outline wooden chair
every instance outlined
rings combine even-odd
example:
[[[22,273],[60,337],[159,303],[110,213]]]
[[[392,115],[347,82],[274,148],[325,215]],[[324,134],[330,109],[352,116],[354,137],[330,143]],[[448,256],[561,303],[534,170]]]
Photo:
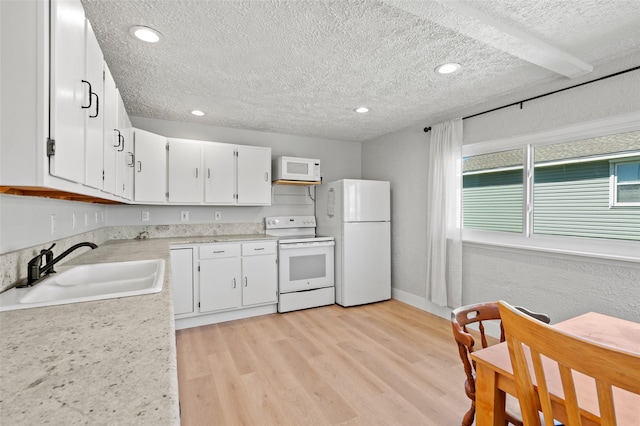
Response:
[[[568,421],[567,426],[582,426],[580,410],[576,395],[573,372],[578,372],[594,378],[600,412],[599,425],[616,425],[612,387],[620,388],[640,395],[640,355],[606,346],[563,331],[531,319],[506,303],[501,301],[499,305],[514,373],[518,398],[525,426],[540,426],[539,408],[542,410],[544,421],[549,424],[554,415],[552,408],[548,385],[551,370],[544,370],[541,355],[557,362],[556,375],[559,369]],[[533,373],[530,369],[525,353],[530,353]],[[535,377],[536,387],[532,383],[532,377]]]
[[[475,416],[475,366],[468,355],[476,349],[481,349],[489,346],[485,331],[484,322],[489,321],[501,322],[498,302],[487,302],[460,307],[452,311],[451,318],[453,334],[456,341],[466,376],[465,387],[466,394],[471,400],[471,407],[465,414],[461,422],[462,426],[471,426]],[[519,415],[518,404],[512,398],[508,398],[507,405],[507,422],[519,426],[523,425]],[[480,337],[481,348],[475,347],[475,339],[467,329],[467,325],[474,323],[478,325]],[[523,308],[518,308],[537,319],[549,323],[551,319],[545,314],[533,313]],[[504,332],[500,323],[501,336],[500,341],[504,341]]]

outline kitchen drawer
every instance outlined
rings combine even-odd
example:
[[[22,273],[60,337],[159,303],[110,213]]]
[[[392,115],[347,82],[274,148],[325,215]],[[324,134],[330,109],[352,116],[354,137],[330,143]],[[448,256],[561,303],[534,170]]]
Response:
[[[229,257],[236,257],[240,256],[241,249],[240,248],[240,244],[212,244],[208,245],[201,245],[199,249],[199,258],[202,259],[220,258]]]
[[[274,241],[267,241],[269,242],[264,242],[242,243],[242,255],[245,256],[256,255],[275,254],[277,249],[277,243]]]

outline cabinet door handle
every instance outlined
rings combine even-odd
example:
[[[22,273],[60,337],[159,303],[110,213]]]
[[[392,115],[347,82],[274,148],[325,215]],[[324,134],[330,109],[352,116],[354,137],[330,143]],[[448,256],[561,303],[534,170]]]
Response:
[[[247,287],[248,283],[248,281],[247,277],[244,277],[245,285],[243,286]]]
[[[207,168],[207,176],[210,180],[211,176],[211,173],[210,168]]]
[[[142,162],[140,161],[138,161],[138,172],[139,174],[142,170]]]
[[[123,137],[120,133],[119,135],[119,142],[118,146],[120,146],[120,149],[118,149],[118,152],[120,152],[124,151],[125,146],[124,145],[124,135]]]
[[[130,155],[131,164],[126,164],[130,167],[134,167],[135,163],[135,157],[133,153],[131,152],[127,152],[128,155]]]
[[[265,172],[265,182],[268,182],[269,178],[268,179],[269,173],[267,172]]]
[[[233,278],[233,288],[236,288],[236,280],[237,279]]]
[[[117,145],[113,145],[113,147],[119,148],[122,141],[121,136],[121,134],[119,130],[117,129],[113,129],[115,133],[117,131],[118,143]]]
[[[95,95],[96,99],[96,108],[95,115],[89,115],[90,118],[97,118],[99,114],[99,97],[97,93],[91,93],[90,96],[93,95]]]
[[[198,178],[198,168],[195,168],[195,177]]]
[[[83,82],[81,83],[86,83],[89,87],[89,94],[88,98],[89,102],[89,105],[86,106],[82,105],[81,107],[84,109],[90,108],[92,105],[92,96],[93,92],[92,91],[92,87],[90,82],[85,80],[80,80]]]

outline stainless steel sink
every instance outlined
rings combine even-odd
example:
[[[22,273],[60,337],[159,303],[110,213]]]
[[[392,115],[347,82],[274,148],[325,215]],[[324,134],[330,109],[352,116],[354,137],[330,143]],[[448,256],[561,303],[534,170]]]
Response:
[[[0,311],[4,311],[82,302],[147,294],[156,293],[162,290],[164,278],[164,260],[160,259],[149,260],[83,265],[73,267],[52,275],[38,283],[34,287],[22,289],[12,289],[0,294]]]

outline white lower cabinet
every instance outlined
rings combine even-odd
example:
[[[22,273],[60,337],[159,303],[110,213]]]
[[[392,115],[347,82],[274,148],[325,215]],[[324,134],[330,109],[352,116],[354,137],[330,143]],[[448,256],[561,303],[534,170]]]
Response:
[[[277,312],[277,245],[276,241],[243,242],[187,245],[171,247],[172,272],[174,299],[174,310],[176,318],[176,329],[186,328]],[[187,273],[193,271],[191,276]]]
[[[190,314],[194,312],[194,286],[193,279],[194,275],[193,258],[193,248],[178,248],[170,250],[172,277],[172,289],[174,305],[174,315]]]
[[[199,273],[199,286],[200,294],[199,303],[200,313],[239,308],[241,300],[240,296],[241,267],[240,244],[223,244],[221,245],[206,245],[200,247]]]

